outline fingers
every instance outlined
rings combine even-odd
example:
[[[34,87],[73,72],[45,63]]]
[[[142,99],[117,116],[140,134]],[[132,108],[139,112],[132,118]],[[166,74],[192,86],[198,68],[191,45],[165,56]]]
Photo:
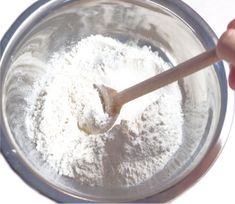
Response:
[[[235,90],[235,65],[231,65],[230,68],[229,81],[229,85],[231,89]]]
[[[219,58],[225,60],[231,64],[235,64],[235,29],[230,29],[226,31],[225,31],[220,38],[217,45],[216,51]]]
[[[235,65],[230,65],[230,69],[229,80],[228,78],[229,82],[229,85],[231,89],[235,90]],[[227,29],[235,29],[235,19],[233,20],[228,24]]]
[[[227,29],[235,29],[235,19],[234,19],[228,24]]]

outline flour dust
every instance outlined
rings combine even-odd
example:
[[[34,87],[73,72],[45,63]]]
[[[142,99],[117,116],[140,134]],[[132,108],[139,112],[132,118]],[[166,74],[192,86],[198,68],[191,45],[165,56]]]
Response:
[[[35,143],[36,148],[46,162],[60,175],[74,178],[82,184],[92,186],[106,186],[115,187],[136,185],[149,179],[157,173],[162,170],[178,149],[182,141],[182,132],[183,116],[181,108],[182,97],[178,84],[174,83],[124,105],[116,122],[110,130],[102,134],[89,134],[83,129],[89,129],[91,124],[101,126],[109,122],[110,118],[103,110],[99,95],[93,84],[103,84],[119,91],[168,69],[170,66],[161,59],[157,52],[152,52],[149,47],[139,47],[133,44],[124,44],[111,38],[97,35],[80,40],[69,52],[62,51],[53,55],[44,78],[34,84],[35,94],[29,99],[33,107],[27,114],[28,134],[31,141]]]

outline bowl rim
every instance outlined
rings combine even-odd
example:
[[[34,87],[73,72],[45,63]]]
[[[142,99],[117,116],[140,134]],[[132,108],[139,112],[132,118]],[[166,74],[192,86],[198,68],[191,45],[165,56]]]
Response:
[[[143,203],[150,202],[167,202],[177,197],[194,184],[205,174],[212,165],[220,153],[228,137],[231,127],[234,115],[234,94],[228,91],[227,78],[228,74],[228,70],[225,71],[223,62],[220,62],[213,65],[219,80],[221,97],[221,110],[220,114],[221,116],[216,131],[218,138],[211,146],[208,152],[199,164],[185,178],[169,188],[159,193],[138,201]],[[54,186],[31,170],[23,158],[15,150],[15,145],[7,135],[8,130],[5,125],[2,110],[2,86],[1,87],[1,99],[0,103],[1,107],[1,121],[3,121],[0,128],[0,150],[8,163],[15,172],[29,185],[33,188],[49,198],[59,202],[66,202],[68,203],[90,201],[113,202],[113,201],[103,199],[97,200],[93,200],[90,198],[82,198],[71,194]],[[171,10],[176,14],[194,30],[198,30],[197,34],[200,40],[207,49],[215,47],[217,40],[216,35],[206,22],[189,6],[180,0],[149,0],[150,2],[159,4]],[[15,21],[4,35],[1,41],[1,48],[0,52],[1,60],[1,73],[3,72],[2,61],[7,50],[12,38],[18,29],[26,19],[30,17],[34,12],[43,7],[42,12],[47,10],[50,8],[56,8],[68,2],[72,2],[74,0],[57,0],[53,1],[47,0],[41,0],[34,3],[23,12]],[[1,74],[1,85],[2,85],[3,78]],[[233,107],[233,111],[228,110]],[[225,122],[229,128],[225,127]]]

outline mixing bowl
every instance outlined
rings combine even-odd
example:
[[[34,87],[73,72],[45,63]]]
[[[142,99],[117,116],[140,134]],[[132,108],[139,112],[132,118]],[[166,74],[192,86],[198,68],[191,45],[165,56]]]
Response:
[[[175,65],[208,49],[215,46],[217,39],[214,33],[204,21],[190,8],[180,1],[176,0],[97,0],[42,0],[36,2],[19,17],[4,36],[1,43],[1,151],[11,166],[27,183],[45,195],[59,202],[82,202],[86,201],[107,202],[165,202],[171,200],[191,186],[203,175],[213,162],[219,153],[229,133],[229,128],[232,122],[234,98],[227,94],[227,87],[226,74],[223,63],[218,63],[211,67],[179,81],[183,98],[182,108],[184,112],[183,139],[182,145],[167,164],[163,170],[139,185],[128,187],[107,188],[98,186],[91,187],[83,185],[70,178],[57,175],[43,159],[35,149],[35,145],[28,138],[26,124],[16,122],[20,118],[25,117],[27,110],[27,102],[25,96],[33,93],[32,85],[44,72],[38,65],[25,62],[18,63],[18,59],[23,55],[28,54],[41,63],[47,64],[51,56],[60,50],[69,50],[73,44],[85,37],[95,34],[101,34],[105,36],[110,36],[124,42],[135,41],[139,46],[148,45],[154,51],[158,51],[160,56],[168,63]]]

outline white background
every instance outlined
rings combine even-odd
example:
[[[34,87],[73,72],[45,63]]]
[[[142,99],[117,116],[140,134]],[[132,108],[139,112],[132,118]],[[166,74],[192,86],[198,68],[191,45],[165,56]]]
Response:
[[[235,173],[234,157],[235,153],[235,132],[233,127],[233,133],[231,133],[225,148],[217,161],[203,179],[185,193],[172,202],[175,204],[184,204],[211,203],[215,204],[218,203],[235,203],[235,189],[234,191]],[[0,203],[8,203],[41,204],[39,203],[50,204],[54,202],[39,194],[28,186],[11,170],[2,156],[0,154]],[[219,36],[225,30],[227,23],[235,17],[235,0],[183,0],[188,4],[202,16],[208,23],[216,33]],[[0,0],[0,39],[9,27],[22,11],[35,1],[33,0],[8,0],[6,1]]]

